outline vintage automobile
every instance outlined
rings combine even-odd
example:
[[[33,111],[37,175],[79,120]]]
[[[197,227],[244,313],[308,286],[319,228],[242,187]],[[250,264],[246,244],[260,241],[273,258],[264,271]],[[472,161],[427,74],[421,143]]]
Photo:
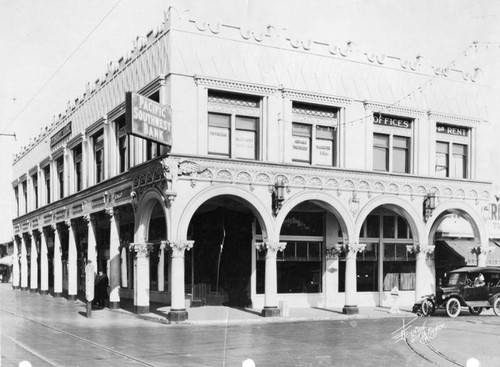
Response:
[[[438,288],[435,295],[424,296],[421,300],[414,305],[413,311],[424,316],[431,315],[439,308],[444,308],[449,317],[457,317],[460,313],[462,307],[469,307],[469,312],[473,315],[479,315],[483,309],[493,308],[494,313],[500,317],[500,267],[464,267],[450,272],[446,280],[446,285]]]

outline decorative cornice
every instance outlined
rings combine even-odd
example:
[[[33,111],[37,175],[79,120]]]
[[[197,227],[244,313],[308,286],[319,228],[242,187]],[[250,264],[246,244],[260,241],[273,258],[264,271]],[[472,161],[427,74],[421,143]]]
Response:
[[[365,101],[364,104],[365,110],[369,110],[373,112],[377,112],[390,114],[398,116],[407,117],[417,118],[424,117],[427,111],[420,109],[404,106],[384,104],[381,103]]]
[[[299,101],[325,104],[333,106],[344,107],[348,106],[352,103],[353,99],[345,97],[327,95],[323,94],[306,92],[302,91],[287,89],[281,89],[283,97],[288,98]]]
[[[260,95],[271,95],[275,94],[279,88],[249,83],[244,83],[239,81],[235,81],[212,78],[207,77],[195,76],[194,80],[197,85],[201,85],[219,89],[235,91],[240,92],[244,91]]]
[[[468,127],[476,126],[485,120],[483,120],[467,116],[454,115],[437,112],[431,111],[427,111],[429,118],[434,120],[437,122],[447,123],[452,124],[470,126]]]

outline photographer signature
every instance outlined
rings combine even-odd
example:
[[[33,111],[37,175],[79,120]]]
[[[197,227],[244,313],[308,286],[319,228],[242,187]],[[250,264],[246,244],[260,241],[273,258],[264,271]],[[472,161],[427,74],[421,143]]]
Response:
[[[417,326],[411,324],[419,318],[416,318],[411,321],[405,324],[405,320],[403,318],[403,326],[392,333],[392,339],[396,342],[402,341],[417,342],[424,344],[435,338],[437,335],[438,331],[446,327],[446,325],[442,323],[435,326],[426,326],[426,322],[421,326]]]

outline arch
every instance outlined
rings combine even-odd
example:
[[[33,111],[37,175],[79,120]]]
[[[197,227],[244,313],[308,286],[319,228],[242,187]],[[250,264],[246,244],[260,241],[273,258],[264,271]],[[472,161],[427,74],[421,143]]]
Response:
[[[167,229],[167,236],[169,232],[169,214],[164,201],[164,197],[158,189],[154,188],[148,190],[142,195],[135,212],[134,235],[134,241],[139,242],[146,241],[149,235],[149,225],[154,206],[155,205],[150,205],[153,201],[159,202],[162,208],[165,219],[165,225]]]
[[[334,214],[338,221],[344,235],[346,236],[351,243],[355,237],[354,226],[349,212],[343,203],[335,197],[324,192],[320,191],[301,191],[286,200],[276,218],[276,230],[280,229],[287,215],[299,204],[308,201],[313,201],[324,209]],[[279,232],[274,235],[277,237],[273,240],[279,240]]]
[[[383,206],[388,207],[406,219],[411,229],[414,241],[418,243],[424,234],[424,226],[421,213],[418,213],[412,205],[406,201],[396,196],[379,196],[366,203],[361,209],[357,216],[356,221],[355,235],[357,240],[359,239],[359,234],[366,219],[371,212],[378,207]]]
[[[476,244],[488,244],[488,235],[485,226],[483,225],[483,221],[479,212],[462,200],[448,200],[439,204],[434,211],[430,221],[426,222],[425,231],[426,237],[424,238],[430,242],[427,243],[432,243],[437,228],[447,214],[458,214],[468,221],[472,228],[476,242]]]
[[[189,224],[192,218],[201,205],[210,199],[219,196],[231,196],[241,200],[248,206],[259,222],[262,232],[264,238],[269,238],[269,233],[274,233],[274,226],[270,211],[256,195],[242,188],[236,187],[233,185],[224,184],[216,187],[211,186],[204,189],[194,196],[185,207],[180,216],[177,231],[177,239],[186,239],[188,231]]]

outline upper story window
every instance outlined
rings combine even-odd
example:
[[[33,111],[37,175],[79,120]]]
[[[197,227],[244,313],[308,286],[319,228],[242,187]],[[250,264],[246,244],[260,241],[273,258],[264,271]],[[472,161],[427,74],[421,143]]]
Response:
[[[65,158],[61,157],[60,158],[56,160],[57,180],[57,188],[59,200],[60,199],[64,197],[64,159]]]
[[[126,126],[125,115],[121,115],[115,122],[116,126],[117,139],[118,145],[118,163],[119,173],[125,172],[129,167],[129,140],[128,136],[126,132]]]
[[[19,188],[17,185],[14,189],[16,204],[16,216],[18,217],[20,213],[19,207],[20,209],[19,196]]]
[[[437,124],[436,158],[435,171],[437,176],[442,177],[465,178],[469,178],[469,161],[468,156],[470,141],[469,132],[469,128],[458,127],[441,124]]]
[[[83,186],[82,165],[82,145],[80,144],[73,149],[74,170],[75,188],[75,192],[78,192],[82,190]]]
[[[330,107],[320,106],[295,102],[297,103],[293,103],[292,144],[292,161],[320,165],[335,166],[337,157],[336,150],[338,115],[338,110]]]
[[[23,181],[22,184],[22,191],[24,202],[24,213],[27,213],[28,211],[28,205],[27,188],[27,181]]]
[[[96,134],[93,138],[94,151],[95,171],[94,170],[95,176],[95,183],[98,183],[104,180],[104,135],[102,130]]]
[[[51,179],[50,175],[51,175],[50,169],[50,165],[47,165],[43,170],[44,174],[45,186],[46,204],[50,204],[51,200]]]
[[[39,196],[38,187],[38,176],[36,172],[35,174],[31,176],[32,181],[33,191],[34,208],[37,209],[38,209],[38,200]]]
[[[260,143],[261,101],[259,97],[211,91],[208,95],[208,153],[218,155],[234,158],[249,159],[259,159]]]
[[[412,127],[412,121],[408,119],[386,115],[378,114],[374,116],[373,155],[373,168],[374,170],[398,173],[411,173],[411,149]]]

